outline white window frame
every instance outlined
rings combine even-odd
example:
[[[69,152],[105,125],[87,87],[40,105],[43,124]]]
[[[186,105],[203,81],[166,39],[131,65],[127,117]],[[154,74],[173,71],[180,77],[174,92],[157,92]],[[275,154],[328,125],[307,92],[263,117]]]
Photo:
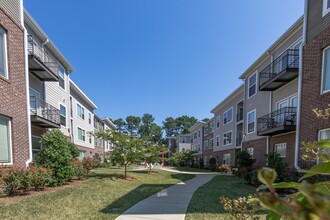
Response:
[[[211,142],[209,144],[209,148],[212,149],[214,148],[214,138],[212,138],[208,141]]]
[[[277,147],[281,146],[285,146],[285,155],[283,156],[284,155],[280,155],[281,158],[285,158],[287,153],[286,151],[287,147],[287,143],[278,143],[274,145],[274,152],[275,152],[279,154],[277,150]]]
[[[223,125],[225,125],[233,121],[233,107],[230,108],[223,113]],[[232,119],[225,122],[226,116],[225,118],[225,114],[226,114],[230,111],[232,111],[231,118]]]
[[[219,129],[220,128],[221,118],[219,114],[216,118],[216,128]]]
[[[328,4],[328,0],[323,0],[323,6],[322,17],[329,13],[330,11],[330,4],[328,8],[327,2]]]
[[[210,133],[214,132],[214,128],[215,124],[213,120],[210,124]]]
[[[63,79],[63,83],[64,89],[60,84],[60,80],[58,81],[59,83],[58,82],[59,87],[65,91],[66,91],[66,87],[65,80],[66,71],[64,67],[60,64],[58,63],[58,77],[62,79]],[[59,73],[60,73],[60,70],[59,69],[62,68],[63,70],[63,78],[61,77]]]
[[[1,115],[0,116],[0,117],[4,118],[8,120],[8,128],[9,136],[8,134],[9,142],[9,155],[10,153],[9,157],[10,161],[6,162],[0,162],[1,165],[13,165],[13,154],[12,137],[12,131],[11,118]]]
[[[225,163],[225,164],[230,166],[231,164],[231,154],[229,153],[225,153],[227,154],[223,154],[222,162],[222,164],[226,157],[227,158],[229,155],[229,160],[230,160],[228,164],[227,159]]]
[[[247,120],[246,118],[247,122],[246,129],[247,132],[245,133],[250,134],[257,132],[256,131],[256,126],[257,122],[256,113],[256,109],[253,110],[247,113]],[[249,115],[252,113],[254,113],[254,120],[255,118],[254,123],[254,128],[253,132],[249,132]]]
[[[254,153],[254,148],[252,147],[247,148],[246,150],[250,155],[252,158]]]
[[[77,117],[78,117],[83,120],[85,120],[85,109],[82,105],[77,102],[76,105],[77,103],[77,108],[76,113]],[[78,106],[82,109],[83,117],[80,116],[78,112],[78,108],[79,110]]]
[[[204,149],[207,150],[209,146],[208,147],[209,144],[207,139],[205,142],[204,140]]]
[[[216,148],[219,148],[220,147],[220,143],[221,139],[220,140],[220,135],[217,135],[216,138]]]
[[[4,45],[4,66],[5,64],[4,69],[4,75],[0,74],[0,77],[2,77],[6,79],[9,79],[8,68],[8,58],[7,51],[8,53],[7,44],[7,34],[5,29],[3,29],[0,25],[0,34],[3,34],[4,42],[3,41]]]
[[[201,137],[201,129],[199,129],[198,132],[198,137]]]
[[[67,125],[67,110],[66,106],[65,106],[61,104],[60,105],[60,125],[66,127]],[[65,117],[65,125],[62,125],[61,122],[61,116]],[[61,106],[64,107],[65,111],[65,115],[62,115],[61,112]]]
[[[248,88],[247,95],[248,93],[248,98],[250,98],[257,94],[257,89],[258,91],[257,87],[258,83],[257,84],[258,80],[258,76],[257,72],[255,72],[250,76],[248,78],[248,85],[247,90]],[[256,80],[255,84],[252,85],[250,85],[250,78],[252,78],[255,74]],[[254,86],[255,85],[255,93],[252,95],[250,95],[250,87]]]
[[[85,129],[81,128],[82,127],[77,127],[77,138],[80,142],[81,141],[85,142],[86,140],[86,133]],[[79,139],[79,129],[81,129],[84,133],[83,135],[84,139],[83,137],[84,140]]]
[[[318,131],[318,138],[319,142],[321,140],[328,140],[326,139],[321,139],[321,132],[328,131],[330,131],[330,128],[325,128],[327,129],[322,129]],[[317,161],[318,165],[321,161],[320,158],[318,158]],[[324,149],[327,151],[330,153],[330,150],[328,149]]]
[[[232,143],[233,135],[232,130],[231,130],[229,131],[228,131],[224,133],[223,134],[223,146],[227,146],[232,144],[233,142]],[[226,135],[227,137],[227,134],[231,133],[229,134],[231,134],[230,137],[230,143],[225,143],[226,140],[228,140],[228,138],[224,136]]]
[[[324,83],[325,65],[325,52],[328,50],[330,50],[330,46],[326,47],[324,50],[323,48],[322,55],[322,71],[321,84],[321,88],[320,93],[322,94],[326,93],[330,91],[330,89],[326,90],[324,90],[324,88],[322,87],[324,87],[323,83]],[[329,72],[329,78],[330,76],[330,69],[328,70]],[[330,58],[329,59],[330,61]]]
[[[31,142],[32,152],[34,151],[38,151],[38,153],[41,151],[43,146],[42,145],[41,141],[41,137],[36,135],[32,135],[32,139],[33,137],[36,138],[40,139],[40,141],[41,147],[39,151],[38,150],[34,150],[32,144]],[[36,158],[32,158],[33,160]],[[32,140],[31,139],[31,141],[32,141]],[[33,154],[32,153],[32,155],[33,155]]]

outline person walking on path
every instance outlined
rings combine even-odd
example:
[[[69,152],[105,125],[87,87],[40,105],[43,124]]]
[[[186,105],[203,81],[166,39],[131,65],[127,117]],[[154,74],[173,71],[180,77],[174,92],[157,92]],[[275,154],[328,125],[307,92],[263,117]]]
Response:
[[[195,177],[185,182],[182,182],[162,190],[159,192],[141,201],[123,213],[123,214],[116,218],[116,220],[139,220],[143,219],[152,220],[184,220],[189,203],[195,191],[201,186],[210,181],[213,177],[218,175],[213,173],[199,173],[183,172],[171,170],[165,168],[164,170],[175,172],[186,173],[190,173],[195,175]]]

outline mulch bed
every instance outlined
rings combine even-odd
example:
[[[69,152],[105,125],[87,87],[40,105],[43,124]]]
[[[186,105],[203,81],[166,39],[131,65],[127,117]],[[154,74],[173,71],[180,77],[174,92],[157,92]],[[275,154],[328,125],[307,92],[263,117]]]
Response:
[[[46,187],[45,189],[38,191],[30,191],[23,193],[25,194],[20,194],[8,197],[0,197],[0,203],[9,203],[18,201],[31,197],[45,194],[69,188],[72,188],[80,185],[87,181],[86,180],[86,179],[82,180],[73,180],[70,182],[69,182],[62,186],[52,187]]]

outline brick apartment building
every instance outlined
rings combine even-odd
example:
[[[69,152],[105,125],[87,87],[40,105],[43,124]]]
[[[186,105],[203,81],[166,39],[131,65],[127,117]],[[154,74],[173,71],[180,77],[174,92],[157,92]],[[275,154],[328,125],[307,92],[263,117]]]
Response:
[[[29,141],[29,116],[27,106],[27,75],[25,63],[25,49],[24,45],[25,39],[23,19],[23,8],[21,0],[14,0],[10,1],[0,1],[0,89],[1,93],[0,100],[0,165],[16,165],[22,167],[26,166],[31,160],[31,151]]]

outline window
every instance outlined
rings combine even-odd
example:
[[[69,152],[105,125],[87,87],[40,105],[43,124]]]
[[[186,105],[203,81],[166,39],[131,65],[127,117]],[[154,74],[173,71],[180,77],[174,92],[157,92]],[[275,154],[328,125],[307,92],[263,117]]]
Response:
[[[182,137],[182,143],[186,143],[186,138],[184,137]]]
[[[6,117],[0,115],[0,158],[0,163],[12,163],[11,158],[11,130],[10,119]]]
[[[216,147],[219,147],[220,145],[220,136],[218,136],[220,135],[216,136]]]
[[[7,63],[7,51],[6,38],[6,34],[5,30],[3,30],[0,26],[0,75],[6,78],[8,78]]]
[[[322,82],[322,86],[321,93],[329,92],[330,90],[330,47],[329,47],[323,51],[323,65]]]
[[[210,145],[209,143],[210,147],[209,145],[210,149],[213,149],[214,145],[214,139],[212,139],[214,138],[210,139]]]
[[[91,124],[92,118],[91,113],[88,113],[89,117],[89,124]]]
[[[223,154],[223,164],[230,165],[231,165],[231,154],[229,153],[227,154]]]
[[[60,65],[58,65],[58,69],[59,81],[59,86],[64,89],[65,89],[65,82],[64,78],[65,76],[65,72],[64,68]]]
[[[248,148],[247,147],[247,152],[252,156],[253,156],[254,148],[252,147]]]
[[[41,151],[42,148],[41,137],[36,136],[32,136],[32,158],[35,159],[37,154]]]
[[[233,113],[233,108],[230,108],[230,109],[225,112],[224,111],[223,118],[223,123],[226,124],[232,121]]]
[[[80,151],[79,156],[79,160],[82,161],[85,157],[85,151]]]
[[[92,139],[90,135],[89,137],[89,141],[90,145],[92,143]]]
[[[64,126],[66,126],[66,108],[62,105],[60,105],[60,124]]]
[[[206,136],[207,135],[209,130],[207,124],[204,128],[204,136]]]
[[[78,139],[82,141],[85,141],[85,130],[82,129],[78,127]]]
[[[278,143],[280,144],[275,144],[274,149],[275,152],[281,155],[279,156],[281,157],[286,157],[286,143]]]
[[[257,77],[255,72],[253,75],[249,77],[248,82],[248,97],[250,97],[254,95],[255,93],[256,95],[256,79]]]
[[[198,147],[198,149],[196,150],[200,151],[201,149],[201,144],[199,142]]]
[[[85,118],[84,115],[84,108],[82,107],[78,104],[77,105],[77,116],[83,119]]]
[[[201,137],[201,130],[199,128],[198,133],[198,137]]]
[[[204,148],[205,150],[208,149],[208,141],[204,141]]]
[[[214,132],[214,122],[211,122],[210,127],[210,132]]]
[[[194,139],[197,139],[197,132],[195,132],[194,135]]]
[[[320,130],[319,133],[319,140],[323,140],[330,139],[330,129],[323,129],[325,130]],[[330,156],[330,149],[328,148],[324,149],[323,148],[323,153],[327,154],[329,158]]]
[[[247,115],[248,122],[247,125],[247,131],[248,129],[247,133],[251,133],[255,132],[255,128],[256,122],[255,124],[256,118],[256,111],[254,110],[250,112]]]
[[[230,145],[232,142],[232,132],[230,131],[223,134],[223,145],[225,146],[226,145]]]
[[[290,101],[290,106],[293,107],[298,107],[298,98],[299,97],[295,96],[291,98]]]
[[[216,119],[216,127],[219,128],[220,127],[220,123],[221,121],[220,116],[217,116]]]
[[[325,16],[330,10],[330,0],[323,0],[323,11],[322,16]]]

